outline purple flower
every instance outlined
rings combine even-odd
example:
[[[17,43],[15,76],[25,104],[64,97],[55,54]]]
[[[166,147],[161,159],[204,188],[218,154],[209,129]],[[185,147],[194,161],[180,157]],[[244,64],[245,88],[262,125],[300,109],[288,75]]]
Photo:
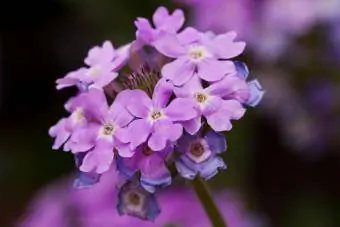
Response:
[[[141,90],[131,90],[126,93],[130,99],[127,105],[127,108],[130,113],[137,118],[137,119],[129,124],[131,146],[132,150],[148,140],[148,146],[154,151],[159,151],[165,148],[168,142],[175,142],[182,134],[183,129],[181,124],[177,123],[179,121],[186,121],[194,118],[198,114],[194,108],[194,103],[188,99],[178,98],[174,99],[168,106],[167,104],[172,93],[173,87],[170,83],[164,80],[160,80],[157,84],[154,91],[152,99],[150,99],[146,93]]]
[[[68,141],[70,138],[73,132],[78,128],[86,124],[87,120],[84,115],[83,108],[81,107],[81,103],[77,100],[79,100],[79,96],[72,98],[65,104],[65,108],[71,115],[67,118],[63,118],[57,122],[57,124],[53,126],[49,129],[49,135],[54,138],[56,139],[52,148],[56,150],[59,149],[64,143],[64,151],[69,151],[69,145]]]
[[[138,183],[129,181],[124,185],[122,186],[119,192],[118,197],[118,201],[117,208],[120,215],[126,214],[140,218],[145,220],[149,220],[154,221],[155,219],[161,212],[155,197],[155,195],[148,192],[143,189]]]
[[[230,61],[226,60],[237,56],[242,53],[245,47],[245,42],[233,42],[236,37],[236,32],[231,32],[215,36],[205,33],[206,34],[200,33],[193,28],[187,28],[185,34],[179,37],[168,33],[164,34],[153,43],[157,50],[166,56],[175,59],[174,61],[167,64],[162,68],[162,73],[163,77],[172,81],[177,86],[181,86],[191,79],[196,70],[198,76],[203,80],[211,82],[220,80],[227,74],[235,72],[235,65]]]
[[[195,74],[185,85],[174,90],[177,97],[186,98],[191,100],[195,103],[195,107],[198,111],[199,115],[195,118],[185,122],[183,124],[187,132],[191,134],[195,134],[199,130],[201,126],[201,118],[202,114],[207,120],[207,123],[216,131],[226,131],[231,130],[232,126],[230,120],[232,119],[237,120],[241,118],[244,114],[245,110],[239,101],[233,99],[225,100],[222,99],[225,95],[229,93],[228,88],[229,83],[224,84],[224,81],[231,77],[231,75],[226,77],[222,82],[217,82],[205,88],[202,87],[201,81]],[[232,83],[233,87],[240,85],[238,83],[243,83],[242,80],[237,77],[234,77],[237,79],[237,83]]]
[[[85,114],[90,121],[85,125],[79,128],[72,134],[70,148],[73,153],[83,152],[87,152],[79,168],[84,172],[92,172],[101,173],[105,172],[109,169],[114,157],[113,150],[117,148],[119,155],[125,157],[134,155],[129,148],[127,137],[127,130],[125,126],[132,121],[133,117],[129,114],[123,106],[121,96],[124,93],[120,93],[109,108],[104,94],[101,90],[92,89],[87,93],[83,93],[80,98],[84,103]]]
[[[134,156],[130,158],[118,158],[118,170],[129,179],[133,177],[136,172],[140,171],[141,176],[140,179],[141,186],[146,190],[154,194],[156,187],[164,187],[170,185],[172,180],[171,175],[169,171],[166,166],[165,160],[170,154],[173,150],[173,146],[168,146],[164,149],[160,151],[153,151],[146,145],[142,143],[134,152]]]
[[[165,7],[159,7],[155,12],[153,16],[153,22],[156,28],[153,28],[149,21],[144,18],[138,18],[135,22],[135,26],[138,28],[136,33],[137,39],[141,39],[145,44],[151,44],[162,32],[166,32],[174,34],[183,26],[185,20],[183,11],[179,9],[175,10],[171,15]]]
[[[67,87],[76,85],[82,89],[80,90],[87,90],[88,86],[90,86],[98,88],[102,88],[108,84],[115,79],[118,75],[117,70],[127,61],[128,55],[130,45],[129,44],[120,48],[116,50],[113,47],[110,41],[105,41],[101,47],[99,46],[94,47],[89,51],[87,56],[84,61],[88,67],[84,67],[77,70],[69,73],[63,78],[56,80],[58,90]]]
[[[175,163],[178,171],[184,178],[194,179],[198,173],[205,179],[207,180],[211,178],[216,175],[219,169],[226,169],[226,166],[222,158],[216,155],[225,151],[227,148],[225,137],[221,134],[211,131],[202,138],[197,135],[184,134],[178,142],[177,150],[181,154]]]

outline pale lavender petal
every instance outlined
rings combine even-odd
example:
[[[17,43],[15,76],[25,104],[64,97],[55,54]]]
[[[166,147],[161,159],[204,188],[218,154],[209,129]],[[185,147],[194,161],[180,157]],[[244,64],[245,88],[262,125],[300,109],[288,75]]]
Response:
[[[242,79],[235,75],[227,75],[224,79],[215,83],[211,85],[207,88],[205,89],[209,94],[218,96],[222,97],[226,99],[235,99],[240,102],[243,103],[248,99],[249,95],[249,89],[247,83]]]
[[[198,116],[192,119],[187,121],[181,122],[182,125],[186,131],[187,132],[192,135],[196,134],[198,132],[202,125],[201,118],[201,116]]]
[[[195,69],[195,65],[186,58],[180,58],[163,66],[162,71],[161,69],[162,75],[163,77],[172,81],[175,86],[180,86],[186,83],[194,74]]]
[[[168,57],[173,58],[177,58],[186,54],[186,50],[184,46],[182,46],[180,42],[174,34],[173,34],[164,33],[160,35],[160,37],[153,42],[153,46],[161,53]]]
[[[132,150],[129,143],[122,143],[118,141],[116,141],[115,144],[115,148],[117,149],[118,153],[121,157],[128,158],[134,156],[135,152],[133,149]]]
[[[120,142],[125,143],[129,143],[130,141],[130,132],[128,128],[127,127],[123,128],[118,128],[118,126],[115,130],[114,135],[114,137],[120,141]]]
[[[165,115],[171,119],[173,121],[186,121],[192,119],[198,115],[198,113],[196,109],[195,109],[197,104],[193,99],[187,98],[175,98],[165,109]]]
[[[265,92],[262,87],[258,80],[253,80],[248,83],[249,91],[250,95],[248,99],[245,103],[246,105],[254,107],[259,104],[259,103],[262,99]]]
[[[216,96],[209,96],[208,100],[206,100],[202,108],[202,114],[205,116],[210,115],[218,111],[220,108],[223,101],[220,97]]]
[[[153,99],[152,97],[153,102],[153,106],[157,108],[164,108],[168,102],[170,98],[171,94],[172,96],[173,87],[172,83],[168,82],[163,78],[159,80],[156,85],[153,94]]]
[[[149,43],[150,43],[153,41],[155,34],[154,30],[148,20],[144,18],[137,18],[136,22],[135,20],[135,25],[137,28],[136,36],[139,38],[141,38],[144,42]]]
[[[129,97],[130,99],[128,102],[127,108],[130,113],[135,116],[141,118],[145,118],[148,116],[149,110],[153,107],[152,102],[152,101],[144,91],[140,90],[131,90],[133,91],[129,92],[131,96]]]
[[[224,169],[228,168],[227,167],[222,158],[218,156],[212,156],[211,158],[197,166],[198,167],[197,169],[201,176],[206,180],[208,180],[215,176],[218,172],[218,170]]]
[[[227,131],[231,130],[232,126],[230,120],[237,120],[241,118],[244,114],[245,110],[239,102],[235,100],[225,100],[227,101],[223,101],[222,105],[219,111],[206,117],[209,125],[210,125],[212,129],[218,132],[223,131]]]
[[[96,46],[90,49],[87,56],[84,61],[86,65],[93,66],[102,63],[107,63],[111,61],[112,61],[115,56],[115,51],[110,41],[105,41],[102,46]]]
[[[66,78],[61,78],[56,80],[56,85],[57,83],[56,89],[59,90],[63,89],[64,88],[76,85],[78,81],[79,80],[74,78],[70,78],[64,77]]]
[[[161,6],[160,7],[159,6],[153,15],[152,20],[153,18],[153,22],[157,28],[162,26],[162,23],[163,25],[165,19],[168,17],[169,17],[169,13],[167,9],[165,7]]]
[[[130,124],[128,127],[130,132],[131,148],[133,149],[145,142],[150,134],[152,128],[150,123],[145,119],[137,119],[130,123]]]
[[[87,151],[91,149],[94,145],[99,132],[100,126],[99,124],[91,123],[88,124],[81,127],[80,127],[72,133],[72,135],[70,139],[69,148],[71,149],[72,153],[75,153]]]
[[[170,173],[165,164],[165,160],[160,156],[157,154],[152,154],[154,155],[147,156],[141,159],[139,163],[139,167],[141,172],[141,185],[148,191],[152,193],[156,192],[155,191],[155,187],[158,186],[162,187],[167,186],[171,184],[171,177]]]
[[[125,95],[124,92],[120,92],[116,97],[113,103],[111,104],[110,109],[110,113],[115,123],[116,124],[121,127],[123,127],[127,125],[132,121],[134,117],[128,112],[126,107],[124,106],[128,103],[123,102],[125,101],[123,96]]]
[[[200,92],[204,91],[203,90],[201,79],[196,75],[198,74],[194,74],[194,76],[186,83],[182,86],[178,87],[174,87],[174,92],[176,95],[176,97],[189,98],[190,96],[190,98],[194,97],[194,94]]]
[[[114,80],[118,75],[118,73],[111,71],[113,70],[112,65],[108,65],[110,66],[102,66],[106,68],[102,68],[100,74],[96,77],[93,79],[94,85],[91,86],[95,86],[99,88],[103,88],[104,87]]]
[[[224,135],[223,134],[212,131],[209,131],[204,137],[204,138],[207,142],[211,151],[217,154],[217,153],[221,153],[225,151],[226,151],[227,147],[226,139]]]
[[[237,74],[240,77],[244,79],[248,79],[247,78],[249,74],[249,70],[246,64],[242,62],[238,61],[235,61],[234,63],[236,68]]]
[[[184,12],[180,9],[176,9],[168,19],[166,22],[167,23],[162,26],[164,27],[163,29],[169,32],[175,33],[176,32],[183,26],[185,20],[184,16]]]
[[[114,158],[113,148],[112,144],[108,142],[105,140],[98,140],[94,149],[86,154],[83,161],[81,167],[80,165],[80,170],[84,172],[92,172],[92,171],[96,173],[101,174],[109,170]]]
[[[55,150],[59,149],[70,137],[71,133],[67,130],[65,125],[67,120],[68,119],[64,118],[60,120],[59,120],[56,125],[52,126],[49,130],[49,135],[54,138],[55,138],[55,140],[52,148]]]
[[[226,59],[232,58],[237,56],[241,54],[244,50],[246,45],[245,42],[236,42],[232,41],[236,38],[237,35],[236,32],[232,31],[215,37],[213,42],[214,42],[215,51],[219,58]]]
[[[178,171],[181,176],[190,180],[192,180],[196,177],[197,173],[196,171],[187,167],[181,160],[177,160],[175,163],[177,171]]]
[[[182,45],[187,44],[189,44],[198,41],[200,37],[199,33],[195,28],[189,27],[188,27],[178,34],[177,37],[179,41]]]
[[[212,82],[217,81],[222,79],[227,74],[236,72],[234,64],[230,61],[221,61],[213,59],[204,59],[198,63],[198,76],[202,79],[206,81]]]
[[[163,150],[166,146],[168,141],[174,142],[175,141],[182,135],[183,131],[182,126],[179,124],[173,124],[171,121],[167,120],[160,120],[154,123],[154,130],[151,135],[148,142],[148,145],[152,150],[157,151]]]

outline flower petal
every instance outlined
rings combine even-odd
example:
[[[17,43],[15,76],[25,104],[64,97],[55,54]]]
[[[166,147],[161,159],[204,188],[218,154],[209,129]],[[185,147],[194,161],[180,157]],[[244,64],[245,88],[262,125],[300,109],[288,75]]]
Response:
[[[182,45],[187,44],[189,44],[199,40],[200,36],[199,32],[194,28],[190,27],[187,27],[181,32],[177,35],[177,37],[179,41]]]
[[[230,61],[221,61],[213,59],[205,59],[199,62],[198,63],[198,76],[202,79],[206,81],[212,82],[220,80],[227,74],[235,72],[235,68],[234,64]]]
[[[192,63],[186,58],[178,58],[178,59],[163,66],[162,70],[162,76],[167,79],[171,80],[175,86],[180,86],[184,84],[193,76],[195,68],[195,65]]]
[[[192,135],[196,134],[200,129],[202,125],[202,124],[201,120],[202,122],[201,116],[198,116],[190,120],[182,122],[181,123],[185,130],[187,132]]]
[[[197,110],[195,109],[197,105],[197,104],[193,99],[187,98],[176,98],[169,104],[167,108],[165,108],[165,115],[171,119],[173,121],[186,121],[195,118],[198,114]]]
[[[101,175],[96,173],[90,173],[80,172],[78,176],[74,181],[72,186],[78,189],[90,188],[91,187],[95,184],[99,182],[100,178]]]
[[[208,160],[202,163],[198,166],[198,171],[199,171],[201,176],[206,180],[208,180],[215,176],[218,172],[218,170],[222,169],[226,169],[227,167],[222,158],[218,156],[214,155],[216,156],[213,156]]]
[[[249,70],[246,64],[242,62],[238,61],[235,61],[234,63],[236,68],[237,74],[240,77],[244,79],[248,79],[247,78],[249,75]]]
[[[262,99],[265,92],[262,87],[258,80],[253,80],[248,83],[249,91],[250,94],[248,99],[245,103],[246,105],[254,107],[257,106]]]
[[[94,172],[100,174],[101,174],[109,170],[114,158],[113,148],[112,144],[108,142],[105,140],[98,140],[93,150],[87,153],[80,167],[80,170],[84,172]]]
[[[142,40],[146,43],[150,43],[154,40],[155,34],[155,32],[148,20],[144,18],[137,18],[137,19],[134,23],[137,28],[136,36]]]
[[[165,7],[161,6],[159,7],[158,7],[153,15],[152,20],[153,18],[153,22],[157,28],[162,26],[162,23],[163,25],[165,19],[168,17],[169,17],[169,13],[167,9]]]
[[[179,174],[183,177],[187,179],[192,180],[196,177],[197,173],[198,172],[194,170],[189,168],[188,168],[180,159],[175,162],[176,168]]]
[[[174,87],[174,92],[176,95],[176,97],[189,98],[190,98],[194,97],[195,93],[202,92],[203,90],[202,82],[200,78],[198,77],[196,73],[195,73],[193,77],[191,77],[191,79],[182,86],[178,87]]]
[[[220,97],[216,96],[209,96],[208,100],[206,100],[202,107],[202,113],[204,116],[213,114],[213,113],[217,112],[220,108],[223,101]]]
[[[209,125],[210,125],[212,129],[218,132],[223,131],[227,131],[231,130],[232,126],[230,120],[232,119],[237,120],[241,118],[244,114],[245,110],[239,102],[235,100],[225,100],[227,101],[223,101],[222,105],[219,111],[206,117]]]
[[[242,79],[235,75],[227,75],[225,78],[211,85],[205,89],[209,94],[214,95],[225,98],[226,99],[235,99],[240,102],[243,103],[248,99],[249,95],[249,89],[247,83]]]
[[[130,135],[131,147],[133,149],[145,142],[148,138],[151,132],[152,127],[150,123],[145,119],[137,119],[130,123],[130,124],[128,127]]]
[[[129,93],[130,95],[127,107],[128,111],[133,115],[140,118],[146,118],[148,115],[149,111],[152,107],[152,101],[144,91],[135,89],[137,90],[131,90]]]
[[[186,54],[186,49],[181,44],[175,34],[163,33],[162,33],[158,39],[157,39],[153,42],[153,46],[161,53],[168,57],[173,58],[177,58]]]
[[[164,108],[168,102],[172,93],[173,89],[173,85],[169,82],[168,82],[163,78],[157,82],[157,83],[154,89],[153,96],[152,101],[153,99],[153,106],[157,108]]]
[[[237,35],[236,32],[232,31],[221,35],[217,35],[214,39],[213,41],[214,43],[214,47],[215,51],[219,58],[226,59],[232,58],[237,56],[241,54],[244,50],[246,45],[245,42],[236,42],[232,41],[236,38]]]
[[[226,151],[227,147],[226,139],[224,135],[223,134],[212,131],[209,131],[204,137],[204,138],[207,142],[211,151],[217,154],[217,153],[221,153],[225,151]]]

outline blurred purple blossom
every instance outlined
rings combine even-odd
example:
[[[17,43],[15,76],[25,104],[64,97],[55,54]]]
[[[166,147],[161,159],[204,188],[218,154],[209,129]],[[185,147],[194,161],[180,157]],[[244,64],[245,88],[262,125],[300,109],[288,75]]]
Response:
[[[159,192],[157,199],[161,206],[162,212],[154,222],[147,222],[131,216],[120,216],[115,208],[117,192],[117,189],[111,185],[122,184],[115,172],[111,171],[103,175],[100,183],[89,189],[79,190],[74,189],[69,179],[63,180],[58,183],[50,185],[39,193],[28,208],[26,213],[16,226],[19,227],[80,227],[128,227],[132,226],[147,227],[162,227],[171,224],[175,226],[192,227],[206,227],[210,225],[209,220],[194,193],[191,189],[177,188],[176,187]],[[221,192],[215,196],[217,202],[229,227],[263,227],[264,223],[255,215],[247,212],[239,194],[232,192]]]

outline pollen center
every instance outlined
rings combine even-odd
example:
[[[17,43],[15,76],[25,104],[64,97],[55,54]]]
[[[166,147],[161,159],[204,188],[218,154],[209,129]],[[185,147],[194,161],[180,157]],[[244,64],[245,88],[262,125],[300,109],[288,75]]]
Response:
[[[162,115],[161,111],[157,110],[155,110],[151,112],[150,117],[153,119],[151,120],[156,120],[160,119],[163,115]]]
[[[195,99],[198,101],[196,102],[203,103],[207,100],[207,96],[204,94],[200,93],[196,93],[195,95]]]
[[[114,126],[112,124],[108,123],[106,123],[103,128],[103,133],[106,135],[112,135],[114,130]]]
[[[137,206],[141,203],[141,198],[139,194],[135,192],[131,192],[128,196],[128,200],[132,205]]]
[[[81,108],[77,108],[75,111],[75,116],[77,121],[81,121],[84,117],[83,109]]]
[[[197,60],[201,60],[206,57],[206,51],[204,47],[202,46],[197,45],[193,45],[193,46],[189,48],[189,52],[188,54],[191,59],[197,61]]]
[[[193,156],[198,157],[202,156],[205,150],[203,145],[198,141],[193,143],[192,143],[190,147],[190,152]]]
[[[93,78],[97,77],[100,73],[100,68],[99,66],[95,66],[91,68],[90,68],[88,72],[88,75]]]

